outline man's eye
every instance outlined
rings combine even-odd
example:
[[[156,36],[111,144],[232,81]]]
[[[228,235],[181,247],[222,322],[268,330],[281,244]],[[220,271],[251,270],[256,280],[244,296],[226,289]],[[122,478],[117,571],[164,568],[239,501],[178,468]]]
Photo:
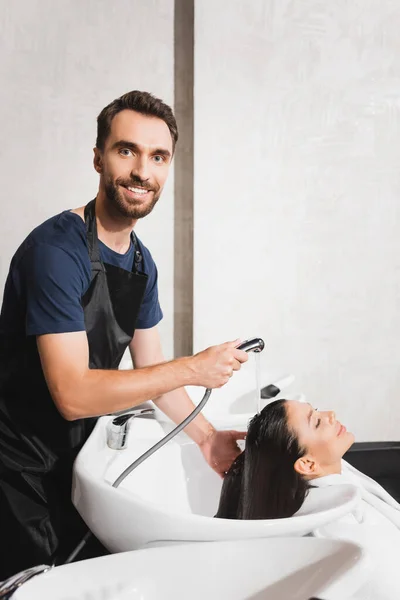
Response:
[[[165,161],[163,160],[165,160],[163,156],[159,155],[155,155],[153,158],[156,163],[161,163]]]
[[[120,149],[119,153],[123,156],[128,156],[132,154],[132,151],[130,149],[126,148],[121,148],[123,149]]]

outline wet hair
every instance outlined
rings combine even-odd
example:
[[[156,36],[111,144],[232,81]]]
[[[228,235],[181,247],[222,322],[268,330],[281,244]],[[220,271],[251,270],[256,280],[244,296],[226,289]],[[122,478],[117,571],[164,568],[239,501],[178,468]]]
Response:
[[[178,130],[176,121],[172,109],[160,99],[147,92],[137,91],[138,90],[129,92],[114,100],[103,109],[98,116],[97,121],[97,132],[96,147],[103,152],[106,140],[110,133],[112,120],[119,112],[128,109],[147,116],[156,117],[164,121],[168,127],[171,135],[174,151],[178,136]]]
[[[245,450],[236,459],[224,479],[219,505],[216,517],[235,519],[273,519],[291,517],[302,505],[310,487],[309,482],[294,470],[295,461],[305,454],[306,450],[300,446],[298,439],[288,424],[285,400],[281,399],[269,404],[250,421],[246,440]]]

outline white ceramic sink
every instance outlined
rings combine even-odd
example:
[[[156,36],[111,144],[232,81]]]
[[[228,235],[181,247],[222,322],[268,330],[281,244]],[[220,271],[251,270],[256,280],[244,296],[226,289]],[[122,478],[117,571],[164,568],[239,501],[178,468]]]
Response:
[[[335,520],[353,509],[358,497],[356,487],[343,485],[335,488],[317,488],[311,491],[302,508],[296,516],[286,519],[244,521],[212,518],[217,510],[222,481],[208,466],[196,445],[184,433],[180,434],[131,473],[117,489],[111,485],[129,464],[165,435],[167,427],[172,427],[156,420],[134,419],[130,427],[127,450],[111,450],[106,443],[106,426],[111,417],[103,417],[98,422],[94,431],[77,458],[74,469],[73,502],[91,530],[110,551],[119,552],[185,541],[211,541],[288,536],[302,536],[323,525]]]
[[[202,600],[244,600],[307,600],[313,596],[322,597],[326,600],[346,599],[362,584],[364,577],[364,557],[359,547],[345,542],[308,538],[278,538],[229,542],[187,544],[171,547],[157,548],[111,555],[58,567],[29,581],[14,595],[15,600]]]

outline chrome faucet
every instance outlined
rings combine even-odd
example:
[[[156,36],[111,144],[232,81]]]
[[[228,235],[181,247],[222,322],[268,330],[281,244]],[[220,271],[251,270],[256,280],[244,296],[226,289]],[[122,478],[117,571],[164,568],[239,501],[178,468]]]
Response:
[[[120,450],[127,448],[127,441],[129,426],[132,420],[137,417],[143,417],[155,414],[155,408],[143,408],[124,413],[114,417],[107,425],[107,444],[111,449]]]
[[[33,577],[42,573],[49,571],[53,567],[49,565],[39,565],[21,571],[5,580],[0,582],[0,600],[9,600],[18,589],[26,582]]]

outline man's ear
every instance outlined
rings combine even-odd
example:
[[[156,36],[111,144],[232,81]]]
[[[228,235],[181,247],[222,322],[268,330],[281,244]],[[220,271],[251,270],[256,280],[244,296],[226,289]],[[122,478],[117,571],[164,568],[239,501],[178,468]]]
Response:
[[[94,151],[94,155],[93,164],[96,171],[100,174],[102,173],[103,169],[102,156],[100,150],[96,147],[92,150]]]
[[[295,471],[302,476],[308,478],[313,478],[319,475],[320,469],[318,464],[311,455],[305,455],[296,460],[294,467]]]

